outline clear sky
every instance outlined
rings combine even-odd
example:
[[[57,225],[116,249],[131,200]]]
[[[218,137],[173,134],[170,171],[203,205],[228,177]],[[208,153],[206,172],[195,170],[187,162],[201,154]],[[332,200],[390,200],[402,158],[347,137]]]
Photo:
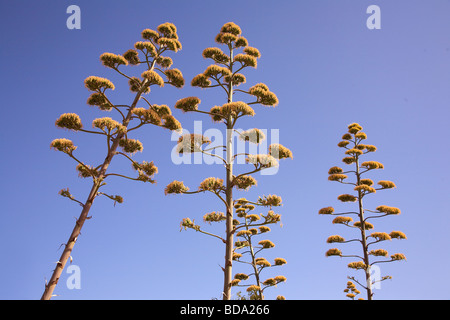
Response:
[[[377,299],[449,299],[449,207],[450,67],[450,1],[375,0],[231,1],[150,1],[8,1],[0,2],[0,83],[2,102],[1,160],[0,299],[39,299],[60,254],[59,246],[66,241],[80,212],[80,206],[58,195],[58,190],[68,187],[78,199],[86,199],[92,181],[78,178],[73,160],[48,148],[53,138],[71,138],[78,147],[77,154],[88,163],[104,161],[103,141],[88,134],[68,132],[55,127],[54,123],[61,113],[76,112],[87,126],[96,117],[109,116],[85,104],[89,93],[82,82],[90,74],[109,78],[116,84],[115,99],[129,104],[131,97],[125,81],[98,61],[102,52],[123,53],[139,41],[141,31],[169,21],[176,25],[183,49],[173,56],[174,66],[182,71],[187,83],[184,89],[168,87],[152,90],[153,103],[172,105],[180,98],[195,95],[201,97],[204,110],[225,103],[220,90],[202,90],[189,86],[190,80],[209,65],[200,55],[205,47],[216,46],[214,38],[224,23],[231,21],[239,25],[250,45],[259,49],[262,55],[257,70],[248,70],[246,88],[259,82],[265,82],[281,101],[277,108],[257,107],[255,117],[240,123],[241,128],[280,129],[280,142],[294,151],[294,159],[282,161],[279,172],[271,176],[256,176],[259,186],[237,195],[255,200],[258,195],[276,194],[282,196],[284,205],[275,211],[282,215],[283,228],[273,227],[269,238],[277,245],[267,257],[283,257],[289,262],[274,273],[287,276],[287,282],[267,291],[267,299],[282,293],[287,299],[344,299],[346,276],[359,274],[347,268],[348,259],[326,258],[324,254],[331,246],[324,241],[329,235],[338,234],[349,237],[351,233],[344,227],[331,224],[331,219],[316,214],[324,206],[341,206],[335,197],[351,191],[346,186],[326,181],[329,167],[341,164],[342,150],[336,146],[349,123],[360,122],[368,136],[367,143],[377,145],[378,151],[367,158],[382,162],[386,169],[371,175],[372,180],[393,180],[398,188],[374,194],[366,205],[373,208],[381,204],[399,207],[402,215],[375,220],[376,231],[402,230],[409,239],[379,245],[391,253],[403,252],[408,261],[380,265],[382,273],[393,276],[374,292]],[[203,194],[164,196],[164,187],[173,180],[182,180],[193,189],[207,176],[224,177],[224,168],[218,165],[174,165],[170,156],[174,143],[168,130],[146,126],[135,135],[144,145],[144,152],[136,155],[135,160],[153,160],[159,169],[156,185],[111,178],[104,191],[124,196],[124,204],[114,206],[109,199],[97,198],[73,252],[73,263],[81,269],[81,289],[69,290],[65,284],[69,275],[64,271],[55,292],[60,299],[220,299],[223,281],[221,267],[225,250],[220,241],[188,230],[179,233],[181,218],[191,217],[200,223],[204,213],[223,209],[214,197]],[[192,130],[194,120],[203,120],[203,130],[217,126],[200,114],[185,114],[173,109],[175,115],[186,129]],[[381,7],[381,30],[368,30],[366,8],[373,3]],[[66,9],[71,3],[81,7],[81,30],[68,30]],[[124,168],[121,161],[114,160],[111,170]],[[247,272],[240,265],[234,271]]]

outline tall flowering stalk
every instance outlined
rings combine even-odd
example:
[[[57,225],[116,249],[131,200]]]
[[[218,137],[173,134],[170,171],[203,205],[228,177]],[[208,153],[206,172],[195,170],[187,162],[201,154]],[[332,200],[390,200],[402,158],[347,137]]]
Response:
[[[397,261],[406,259],[402,253],[396,253],[390,256],[385,249],[371,249],[373,245],[383,241],[389,241],[393,239],[407,239],[402,231],[393,231],[389,234],[384,232],[372,232],[368,235],[368,231],[374,229],[374,225],[367,220],[400,214],[400,209],[384,205],[380,205],[374,210],[364,208],[363,203],[364,198],[380,190],[391,189],[396,187],[393,181],[380,180],[375,187],[373,180],[365,177],[368,172],[375,170],[384,169],[383,164],[375,161],[362,161],[361,158],[367,154],[377,151],[375,146],[364,144],[363,141],[367,139],[367,135],[361,131],[362,127],[357,122],[348,126],[348,132],[343,135],[342,141],[338,143],[339,147],[346,149],[345,156],[342,161],[346,164],[354,167],[354,169],[346,171],[336,166],[329,169],[328,181],[334,181],[352,186],[355,193],[338,195],[337,199],[346,203],[356,202],[358,205],[355,211],[336,213],[333,207],[326,207],[319,210],[318,214],[336,216],[332,222],[334,224],[340,224],[358,231],[358,237],[348,240],[339,235],[332,235],[327,239],[327,243],[339,243],[360,242],[363,255],[344,255],[340,249],[336,248],[330,249],[326,252],[326,256],[354,257],[360,259],[347,265],[350,269],[363,270],[365,275],[365,284],[361,283],[354,277],[348,277],[366,290],[368,301],[373,299],[373,288],[374,283],[392,278],[388,275],[377,279],[371,279],[371,267],[376,264]],[[347,173],[354,176],[353,182],[349,182]],[[352,215],[356,217],[354,222],[352,217],[343,215]]]
[[[51,277],[46,285],[41,300],[51,299],[55,288],[86,220],[90,218],[88,214],[95,199],[99,196],[104,196],[114,201],[114,203],[123,203],[123,198],[118,195],[110,195],[100,191],[108,177],[114,176],[137,181],[154,183],[153,177],[158,170],[154,163],[144,161],[140,163],[132,159],[132,155],[143,150],[143,145],[139,140],[130,138],[135,130],[147,124],[151,124],[172,130],[180,130],[182,125],[172,116],[170,108],[166,105],[151,104],[144,95],[149,93],[152,87],[162,87],[167,84],[180,88],[185,84],[181,72],[177,69],[171,69],[172,59],[162,54],[168,51],[176,52],[182,49],[178,39],[176,27],[170,23],[165,23],[158,26],[156,30],[146,29],[141,32],[143,40],[135,43],[134,48],[127,51],[122,55],[110,53],[104,53],[99,57],[103,65],[115,71],[128,80],[129,88],[135,95],[130,105],[113,103],[107,96],[107,90],[114,90],[115,86],[110,80],[101,77],[91,76],[85,79],[85,87],[92,92],[87,101],[88,105],[95,106],[104,111],[116,111],[119,121],[115,120],[110,117],[96,118],[92,123],[93,130],[85,129],[79,116],[74,113],[64,113],[56,121],[56,126],[73,131],[87,133],[103,137],[106,141],[104,152],[106,156],[100,164],[89,165],[78,158],[75,153],[76,147],[70,139],[56,139],[51,142],[51,148],[64,153],[77,162],[76,170],[82,178],[92,178],[92,187],[85,202],[77,200],[70,192],[68,188],[60,190],[60,195],[78,203],[82,208],[81,213],[58,261]],[[130,177],[120,173],[106,172],[112,160],[116,155],[123,157],[131,162],[131,166],[137,173],[137,177]],[[141,65],[145,67],[140,77],[130,76],[123,72],[123,67],[128,65],[136,66]],[[145,107],[138,106],[139,103],[143,103]]]
[[[185,112],[195,112],[209,115],[214,122],[223,123],[226,129],[226,138],[225,145],[210,147],[210,139],[200,134],[188,134],[181,137],[178,142],[178,152],[183,153],[199,152],[220,159],[225,168],[225,179],[214,177],[206,178],[200,185],[196,191],[191,191],[180,181],[174,181],[166,187],[166,194],[182,193],[187,194],[210,192],[216,195],[225,208],[224,212],[215,212],[206,216],[205,220],[209,222],[225,221],[225,233],[224,237],[204,231],[189,218],[183,220],[182,227],[189,228],[220,239],[225,245],[225,262],[223,268],[224,275],[223,300],[231,299],[231,288],[233,279],[232,272],[233,255],[235,250],[234,243],[234,233],[243,226],[238,220],[234,219],[234,207],[240,203],[269,207],[281,205],[281,198],[274,196],[261,198],[256,202],[252,202],[245,199],[238,203],[233,198],[233,188],[240,190],[247,190],[258,182],[250,175],[265,169],[277,166],[279,159],[292,157],[291,151],[280,144],[274,144],[270,145],[268,154],[233,153],[233,135],[237,135],[241,140],[258,144],[265,138],[263,132],[257,128],[246,131],[240,131],[234,128],[239,118],[255,116],[255,112],[251,105],[277,106],[278,102],[276,95],[263,83],[259,83],[246,90],[236,88],[246,82],[246,78],[240,71],[249,67],[257,68],[257,60],[260,56],[258,49],[248,46],[247,40],[242,36],[240,27],[231,22],[224,24],[215,39],[217,43],[224,46],[225,52],[216,47],[206,48],[203,52],[203,58],[212,59],[214,63],[207,67],[205,71],[192,79],[191,85],[202,88],[220,88],[224,94],[224,104],[212,107],[209,111],[198,110],[200,99],[196,97],[187,97],[176,102],[175,107]],[[248,172],[236,174],[233,167],[234,160],[241,156],[245,157],[247,163],[254,167]],[[253,99],[249,102],[234,100],[235,94],[243,94]],[[225,151],[226,157],[221,156],[217,151]],[[242,53],[236,52],[242,49]]]

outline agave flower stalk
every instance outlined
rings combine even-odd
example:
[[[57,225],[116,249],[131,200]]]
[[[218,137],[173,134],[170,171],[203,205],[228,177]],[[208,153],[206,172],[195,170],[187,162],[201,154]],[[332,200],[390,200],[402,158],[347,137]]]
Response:
[[[367,220],[400,214],[400,209],[383,205],[379,206],[374,210],[364,208],[363,199],[367,196],[374,194],[378,191],[395,188],[395,182],[382,180],[377,183],[379,187],[374,186],[373,180],[366,178],[365,174],[373,170],[384,169],[384,165],[376,161],[360,161],[366,154],[375,152],[377,147],[363,143],[367,138],[360,125],[352,122],[348,127],[348,132],[343,135],[342,141],[338,143],[339,147],[346,149],[345,156],[342,160],[345,164],[354,166],[354,170],[345,171],[341,168],[336,166],[329,169],[329,180],[352,186],[356,194],[340,194],[337,199],[345,203],[358,202],[357,210],[340,213],[335,212],[334,207],[326,207],[319,210],[319,215],[327,215],[336,216],[332,222],[334,224],[340,224],[350,228],[359,230],[359,237],[348,240],[339,235],[332,235],[327,239],[327,243],[339,243],[360,242],[363,255],[344,255],[340,249],[336,248],[329,249],[326,253],[327,257],[332,256],[351,257],[359,259],[348,264],[349,269],[364,270],[365,280],[362,284],[354,277],[348,277],[366,290],[368,301],[373,299],[373,285],[377,282],[392,278],[388,275],[377,279],[371,279],[371,268],[374,264],[405,260],[405,256],[400,253],[392,254],[388,260],[389,255],[387,251],[383,249],[368,250],[371,246],[380,242],[394,239],[407,239],[402,231],[393,231],[389,234],[384,232],[374,232],[367,234],[369,230],[374,229],[374,225]],[[348,175],[354,175],[353,183],[348,181]],[[343,215],[356,215],[355,223],[352,217]]]
[[[233,251],[233,260],[239,263],[251,266],[252,273],[248,274],[240,273],[236,273],[232,282],[232,287],[246,287],[251,300],[264,300],[264,290],[286,281],[285,277],[281,275],[261,281],[261,272],[266,269],[281,266],[286,264],[286,260],[282,258],[275,258],[273,265],[263,257],[258,256],[260,252],[273,248],[275,245],[272,241],[265,239],[261,240],[256,243],[257,239],[271,231],[267,224],[279,224],[282,216],[274,212],[270,206],[267,215],[258,215],[249,213],[256,208],[254,205],[248,203],[245,198],[237,199],[237,204],[235,205],[237,218],[243,219],[243,223],[239,223],[235,228],[237,237],[240,239],[235,242],[235,248]],[[254,279],[254,284],[240,284],[244,280],[248,280],[252,275]],[[283,300],[284,296],[278,296],[277,299]]]
[[[224,25],[215,40],[225,47],[225,52],[216,47],[206,48],[203,52],[203,57],[215,61],[205,71],[192,79],[191,85],[202,88],[220,88],[225,94],[225,103],[220,106],[215,106],[208,111],[199,110],[200,99],[196,97],[187,97],[176,102],[175,107],[185,112],[195,112],[209,115],[214,122],[223,123],[226,129],[226,140],[225,145],[208,148],[211,139],[200,134],[193,134],[180,137],[178,144],[178,152],[183,153],[199,152],[220,159],[225,168],[225,179],[212,177],[204,180],[200,185],[197,191],[190,191],[181,181],[174,181],[166,187],[166,194],[175,193],[190,194],[204,192],[210,192],[216,195],[225,207],[224,213],[218,221],[225,221],[225,237],[214,235],[225,243],[224,283],[222,296],[225,301],[231,298],[231,292],[234,234],[236,230],[234,215],[234,207],[236,203],[233,199],[233,188],[246,190],[257,183],[250,175],[265,169],[278,165],[278,159],[292,157],[291,151],[278,143],[270,146],[269,154],[252,155],[248,154],[235,154],[233,150],[233,134],[237,133],[242,140],[258,144],[264,136],[261,130],[257,129],[241,132],[235,129],[236,121],[243,117],[254,116],[255,110],[249,105],[258,104],[266,106],[275,106],[279,103],[276,96],[265,84],[259,83],[246,90],[237,89],[238,86],[246,82],[246,78],[240,71],[249,67],[256,68],[260,54],[257,49],[249,46],[247,40],[242,36],[240,27],[230,21]],[[246,162],[255,167],[251,171],[235,175],[233,165],[236,158],[241,155],[246,156]],[[182,223],[182,227],[189,227],[198,231],[202,230],[187,217]],[[239,101],[234,100],[236,93],[248,95],[253,99],[249,102]],[[218,155],[215,149],[222,150],[226,153],[225,157]],[[241,48],[244,53],[237,53]]]
[[[279,144],[274,144],[270,146],[268,154],[235,154],[233,150],[233,134],[237,133],[240,139],[257,144],[264,139],[264,134],[257,128],[241,132],[235,129],[236,121],[243,117],[254,116],[255,112],[250,105],[259,104],[266,106],[275,106],[279,103],[276,95],[263,83],[256,84],[246,91],[236,88],[246,82],[245,76],[239,71],[249,67],[257,68],[257,60],[260,56],[258,49],[248,46],[247,40],[242,36],[240,27],[232,22],[224,24],[216,38],[216,42],[225,46],[225,52],[218,48],[206,48],[203,52],[203,57],[215,61],[205,71],[192,79],[191,85],[202,88],[221,88],[225,94],[225,103],[220,106],[215,106],[208,111],[199,110],[200,99],[196,97],[187,97],[176,102],[175,107],[185,112],[195,112],[209,115],[213,121],[225,124],[226,132],[226,140],[225,145],[207,148],[211,142],[209,138],[198,134],[190,134],[180,137],[178,144],[178,152],[183,153],[199,152],[220,159],[225,168],[225,179],[211,177],[204,180],[200,185],[197,191],[190,191],[181,181],[174,181],[166,187],[166,194],[175,193],[190,194],[204,192],[210,192],[216,195],[225,207],[225,213],[216,214],[207,218],[207,222],[216,222],[225,221],[225,237],[213,235],[221,240],[225,245],[224,282],[222,296],[225,301],[231,298],[232,269],[234,246],[234,234],[237,230],[234,215],[234,208],[237,203],[233,199],[233,187],[244,191],[256,184],[256,180],[250,175],[262,170],[278,165],[278,159],[293,158],[290,150]],[[235,175],[233,164],[236,158],[241,155],[246,156],[246,162],[254,167],[250,171]],[[196,230],[208,234],[187,217],[181,222],[182,227]],[[236,93],[248,95],[253,99],[249,102],[239,101],[234,100]],[[260,200],[255,205],[267,205],[268,200]],[[225,157],[220,156],[215,149],[226,151]],[[281,205],[281,197],[279,202],[270,204],[275,206]],[[237,53],[241,48],[244,53]]]
[[[114,84],[109,79],[93,76],[88,77],[85,81],[86,88],[92,92],[87,101],[89,105],[97,107],[101,110],[108,111],[114,110],[118,113],[119,121],[106,117],[95,119],[92,124],[93,130],[88,130],[83,127],[80,117],[76,114],[70,113],[63,114],[56,121],[56,126],[69,130],[104,136],[106,143],[105,160],[96,166],[88,165],[78,158],[75,153],[76,147],[70,139],[56,139],[52,141],[51,148],[64,153],[77,162],[77,170],[81,178],[92,178],[93,182],[90,192],[85,202],[76,199],[70,192],[68,188],[60,190],[60,195],[77,203],[83,208],[80,215],[58,261],[50,279],[46,284],[41,299],[46,300],[51,298],[63,270],[72,253],[75,244],[80,234],[85,221],[89,219],[89,213],[95,199],[102,195],[114,201],[114,204],[123,202],[123,198],[118,195],[110,195],[100,191],[108,177],[115,176],[137,181],[154,183],[153,177],[158,170],[154,163],[145,161],[140,163],[132,159],[132,154],[143,151],[143,145],[139,140],[129,138],[130,133],[146,124],[153,124],[171,130],[181,130],[181,125],[172,115],[169,106],[152,104],[144,97],[153,86],[162,87],[166,83],[180,88],[185,84],[181,72],[177,69],[170,69],[172,58],[161,55],[167,51],[176,52],[181,49],[175,26],[170,23],[165,23],[158,26],[157,31],[149,29],[143,30],[141,35],[144,41],[135,42],[134,48],[127,51],[122,55],[110,53],[104,53],[99,57],[103,65],[115,71],[127,79],[130,89],[135,95],[130,105],[121,105],[112,103],[107,95],[107,90],[115,90]],[[138,173],[138,177],[131,177],[124,174],[107,171],[112,159],[117,155],[122,156],[130,161],[133,169]],[[128,76],[120,69],[127,65],[142,65],[146,69],[141,73],[141,78]],[[138,103],[144,103],[146,107],[138,107]]]

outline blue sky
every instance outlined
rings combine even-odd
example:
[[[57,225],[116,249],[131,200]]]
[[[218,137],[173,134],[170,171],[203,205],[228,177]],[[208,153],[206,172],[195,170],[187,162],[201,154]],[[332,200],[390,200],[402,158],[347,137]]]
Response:
[[[350,192],[345,186],[327,181],[327,169],[341,163],[342,151],[336,146],[349,123],[360,122],[368,136],[368,142],[379,148],[369,159],[383,162],[385,169],[372,175],[373,180],[393,180],[398,187],[372,196],[366,205],[373,208],[381,204],[400,207],[402,215],[376,220],[376,231],[403,230],[409,240],[382,244],[390,253],[403,252],[408,261],[381,265],[382,273],[393,276],[374,292],[377,299],[448,299],[450,280],[446,267],[449,263],[449,187],[450,49],[450,1],[348,1],[228,1],[225,7],[218,1],[166,1],[4,1],[0,2],[0,85],[2,93],[1,176],[0,273],[2,277],[0,299],[38,299],[61,253],[57,248],[67,239],[80,212],[80,207],[58,195],[60,189],[69,187],[72,193],[81,200],[87,197],[92,182],[77,178],[74,162],[63,154],[50,150],[49,145],[54,138],[67,137],[75,142],[79,156],[88,163],[104,160],[103,141],[86,134],[67,132],[55,127],[54,122],[62,113],[73,112],[79,114],[86,126],[96,117],[109,116],[85,104],[89,93],[82,82],[89,75],[107,77],[116,84],[114,99],[128,103],[132,97],[124,80],[100,64],[99,55],[104,52],[123,53],[139,41],[141,31],[169,21],[176,25],[183,49],[172,57],[188,83],[209,64],[201,55],[204,48],[215,46],[214,38],[224,23],[232,21],[240,26],[250,45],[259,49],[262,55],[257,70],[248,70],[246,88],[259,82],[265,82],[281,101],[277,108],[257,107],[255,117],[241,122],[240,128],[280,129],[280,143],[293,150],[294,159],[283,161],[276,176],[256,176],[259,186],[237,195],[256,200],[258,195],[277,194],[283,198],[284,206],[276,211],[282,215],[283,228],[273,227],[269,238],[277,245],[267,257],[284,257],[288,263],[274,273],[287,276],[287,282],[267,292],[267,299],[282,293],[288,299],[343,299],[347,275],[357,275],[345,266],[350,260],[325,258],[324,252],[331,247],[324,241],[331,234],[351,235],[345,228],[331,224],[331,219],[316,214],[324,206],[343,208],[336,199],[339,194]],[[207,195],[164,196],[164,187],[175,178],[194,188],[208,176],[225,177],[220,165],[174,165],[169,155],[174,145],[169,131],[147,126],[135,135],[144,145],[144,152],[135,156],[136,160],[153,160],[159,169],[156,186],[111,178],[104,191],[124,196],[124,204],[114,206],[110,200],[97,198],[91,211],[93,218],[86,223],[73,252],[73,263],[81,269],[81,289],[69,290],[65,284],[69,274],[64,272],[56,289],[57,299],[208,299],[221,296],[224,247],[218,240],[190,231],[178,232],[181,218],[190,217],[200,222],[204,213],[222,209],[216,199]],[[201,97],[204,110],[225,103],[222,92],[213,89],[203,90],[186,85],[182,90],[166,86],[149,94],[155,103],[172,106],[180,98],[195,95]],[[66,9],[71,3],[81,7],[81,30],[66,29]],[[381,30],[368,30],[366,8],[373,3],[381,7]],[[173,111],[184,127],[191,131],[194,120],[203,120],[203,129],[216,126],[205,117]],[[110,170],[129,168],[124,162],[114,160]],[[240,265],[234,271],[246,272]]]

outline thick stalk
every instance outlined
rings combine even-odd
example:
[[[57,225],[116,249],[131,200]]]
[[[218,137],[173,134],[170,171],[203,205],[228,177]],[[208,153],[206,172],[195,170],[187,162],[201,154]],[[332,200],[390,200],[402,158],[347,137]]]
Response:
[[[48,283],[46,284],[44,292],[40,300],[50,300],[52,296],[59,279],[66,264],[71,255],[71,253],[87,217],[94,200],[97,195],[98,190],[105,176],[107,170],[118,148],[120,139],[125,135],[123,134],[118,134],[114,140],[103,163],[99,172],[99,176],[95,180],[88,197],[84,205],[81,213],[66,244],[59,260]],[[138,92],[129,110],[127,115],[122,124],[127,128],[131,118],[132,112],[139,100],[143,92]],[[154,63],[152,67],[153,70]]]
[[[226,212],[226,241],[225,245],[226,247],[225,258],[224,277],[223,300],[230,300],[231,298],[232,265],[232,259],[234,242],[233,237],[234,230],[233,221],[233,213],[234,209],[232,192],[233,170],[233,148],[232,144],[233,124],[233,120],[230,115],[227,120],[226,145],[226,201],[227,205]],[[233,90],[232,82],[230,79],[228,94],[228,103],[232,102]],[[233,49],[230,46],[230,70],[232,74]]]
[[[364,262],[366,266],[365,271],[366,283],[367,299],[372,301],[372,286],[370,276],[370,268],[367,243],[366,239],[365,230],[364,212],[362,198],[362,192],[358,189],[358,196],[359,214],[358,214],[360,221],[361,238],[361,242],[363,249],[364,258]],[[360,157],[356,156],[356,169],[357,185],[361,185],[360,181],[361,177],[359,169],[359,158]]]
[[[262,300],[263,298],[260,281],[258,269],[256,263],[256,258],[251,241],[251,237],[249,236],[248,242],[249,242],[250,253],[252,258],[252,268],[253,266],[256,281],[256,285],[260,288],[259,291],[259,299]],[[248,228],[247,229],[248,231]]]

